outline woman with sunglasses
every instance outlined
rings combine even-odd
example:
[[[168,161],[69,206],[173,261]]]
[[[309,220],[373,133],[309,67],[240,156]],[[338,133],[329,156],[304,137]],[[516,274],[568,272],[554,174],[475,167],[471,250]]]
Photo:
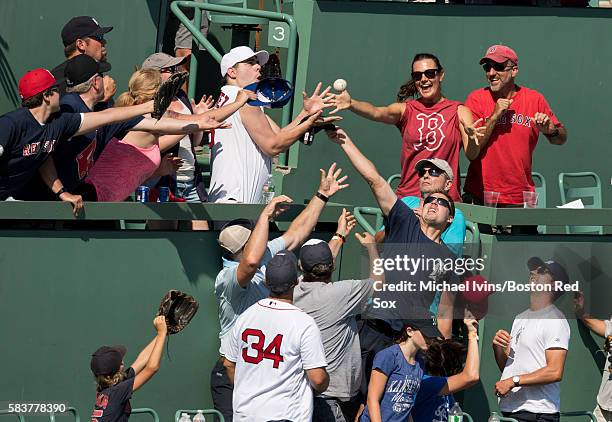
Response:
[[[333,96],[332,102],[336,108],[329,114],[348,109],[361,116],[375,121],[394,125],[401,131],[403,142],[401,157],[401,180],[395,192],[399,198],[407,196],[419,196],[418,177],[413,165],[419,160],[433,157],[447,160],[455,174],[459,174],[459,150],[463,147],[469,160],[476,157],[471,153],[477,150],[478,138],[481,134],[481,130],[475,128],[471,112],[457,101],[449,100],[443,96],[441,86],[444,76],[444,70],[439,60],[434,54],[420,53],[415,56],[412,62],[411,78],[399,89],[396,102],[387,106],[378,107],[366,102],[354,100],[346,90]],[[450,193],[454,201],[460,200],[458,184],[454,184]]]

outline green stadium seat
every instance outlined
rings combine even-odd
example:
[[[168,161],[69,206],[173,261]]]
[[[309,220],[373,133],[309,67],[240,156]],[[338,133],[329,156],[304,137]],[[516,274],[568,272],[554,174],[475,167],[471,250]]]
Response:
[[[387,179],[387,183],[391,186],[394,191],[395,191],[401,179],[401,174],[393,174]],[[397,185],[393,185],[396,183],[397,181]]]
[[[80,415],[77,409],[73,407],[67,407],[66,412],[71,414],[74,418],[75,422],[80,422]],[[55,414],[51,413],[49,415],[49,421],[51,422],[55,422],[56,420]]]
[[[206,11],[207,16],[210,22],[225,25],[254,26],[267,24],[269,19],[247,16],[245,16]],[[235,7],[240,7],[248,10],[248,0],[205,0],[202,2],[209,4],[221,5]]]
[[[597,422],[596,418],[592,412],[588,411],[567,411],[565,412],[560,412],[560,416],[563,417],[574,417],[587,416],[591,422]]]
[[[160,421],[158,413],[153,409],[151,408],[134,408],[136,409],[132,409],[131,413],[132,415],[137,414],[148,414],[152,416],[154,422],[158,422]]]
[[[224,416],[216,409],[201,409],[204,416],[208,415],[212,415],[216,417],[216,420],[207,418],[207,422],[225,422]],[[178,409],[175,414],[175,422],[176,422],[180,419],[181,413],[187,413],[191,415],[195,415],[199,410],[187,409]]]
[[[23,415],[12,412],[8,410],[0,409],[0,416],[11,415],[18,419],[21,422],[25,422]]]
[[[561,200],[563,204],[579,199],[583,200],[585,208],[602,208],[602,201],[601,182],[599,176],[593,172],[578,172],[574,173],[559,173],[558,180]],[[603,234],[603,226],[566,226],[566,232],[569,234],[585,234],[592,233]],[[587,181],[591,180],[593,183],[586,186],[571,187],[571,183],[578,180]]]
[[[478,228],[478,224],[472,222],[468,220],[465,220],[466,226],[466,232],[464,242],[464,247],[463,256],[478,257],[480,256],[481,249],[480,232]]]
[[[374,236],[377,231],[383,224],[383,217],[382,213],[380,209],[376,207],[355,207],[353,210],[353,214],[358,224],[366,231]],[[375,216],[375,220],[374,227],[369,223],[365,216],[366,215]]]

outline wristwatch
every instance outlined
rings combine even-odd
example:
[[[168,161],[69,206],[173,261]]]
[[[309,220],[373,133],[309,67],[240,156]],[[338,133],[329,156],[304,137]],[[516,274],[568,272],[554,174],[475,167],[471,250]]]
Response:
[[[515,387],[521,386],[520,385],[520,377],[518,376],[513,376],[512,379],[513,382]]]
[[[69,192],[64,188],[66,187],[61,187],[59,191],[55,193],[55,194],[58,199],[62,193],[64,193]]]

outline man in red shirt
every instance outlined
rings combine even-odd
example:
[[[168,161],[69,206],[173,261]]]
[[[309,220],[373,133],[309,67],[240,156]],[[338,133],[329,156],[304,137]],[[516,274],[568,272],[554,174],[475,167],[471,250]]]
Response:
[[[481,118],[485,120],[485,133],[478,146],[478,155],[470,163],[464,189],[464,202],[483,204],[484,191],[499,192],[498,206],[523,206],[523,191],[534,191],[534,183],[531,176],[532,168],[532,157],[540,132],[553,144],[558,145],[565,144],[567,137],[566,130],[553,113],[543,95],[534,90],[516,85],[515,79],[519,71],[517,54],[510,47],[499,45],[492,45],[479,63],[483,66],[489,87],[478,89],[469,94],[465,104],[472,112],[475,120]]]

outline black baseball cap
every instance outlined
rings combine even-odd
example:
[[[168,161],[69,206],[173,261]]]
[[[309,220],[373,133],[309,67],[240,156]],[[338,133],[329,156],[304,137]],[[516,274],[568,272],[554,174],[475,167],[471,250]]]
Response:
[[[61,32],[62,41],[65,47],[74,42],[78,39],[90,36],[97,36],[102,35],[111,31],[114,27],[101,27],[97,21],[93,17],[87,16],[78,16],[71,19],[66,23]]]
[[[81,54],[68,60],[67,60],[64,72],[66,79],[66,84],[69,88],[75,86],[87,81],[96,74],[110,71],[112,67],[109,62],[98,62],[91,57],[85,54]]]
[[[270,291],[275,294],[283,294],[289,291],[291,287],[297,284],[298,280],[298,276],[297,259],[294,253],[288,250],[281,250],[266,264],[266,285]]]
[[[333,256],[330,248],[328,244],[322,240],[318,239],[311,239],[302,246],[300,250],[300,265],[305,272],[311,272],[314,266],[319,264],[328,265],[333,263]]]
[[[430,318],[416,319],[410,319],[404,320],[404,327],[408,326],[416,330],[420,331],[423,336],[429,338],[444,338],[435,324],[433,318],[429,317]]]
[[[103,346],[96,350],[92,355],[90,366],[92,371],[95,376],[103,375],[108,376],[116,374],[119,370],[127,350],[125,346],[121,345],[114,346]]]
[[[565,284],[569,283],[569,278],[567,272],[563,266],[557,262],[553,260],[544,261],[538,257],[530,257],[527,263],[527,266],[530,271],[534,271],[540,267],[543,267],[549,270],[553,277],[554,281],[561,281]]]

